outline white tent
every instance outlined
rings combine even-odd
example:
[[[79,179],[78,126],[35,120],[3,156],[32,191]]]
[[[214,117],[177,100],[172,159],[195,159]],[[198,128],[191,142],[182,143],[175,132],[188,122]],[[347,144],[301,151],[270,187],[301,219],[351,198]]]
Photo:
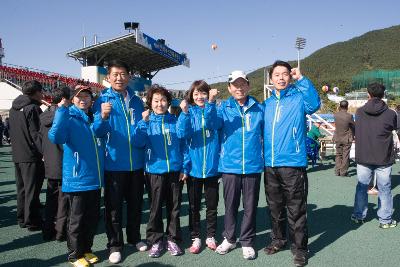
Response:
[[[22,92],[10,85],[4,82],[0,82],[0,111],[7,111],[11,108],[12,104],[12,101],[18,96],[22,94]]]

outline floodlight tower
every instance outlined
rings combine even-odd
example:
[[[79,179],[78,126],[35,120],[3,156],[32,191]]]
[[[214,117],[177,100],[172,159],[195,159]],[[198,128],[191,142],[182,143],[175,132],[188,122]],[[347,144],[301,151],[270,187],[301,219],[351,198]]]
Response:
[[[295,48],[297,49],[298,55],[298,68],[300,71],[300,50],[304,49],[306,44],[306,39],[301,37],[297,37],[296,39]]]
[[[0,67],[2,64],[2,58],[6,57],[4,55],[4,48],[2,46],[2,40],[0,37]]]

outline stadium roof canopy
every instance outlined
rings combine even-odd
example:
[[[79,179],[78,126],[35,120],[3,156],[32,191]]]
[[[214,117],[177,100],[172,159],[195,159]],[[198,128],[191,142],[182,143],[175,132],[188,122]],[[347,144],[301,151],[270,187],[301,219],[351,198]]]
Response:
[[[120,60],[128,64],[130,70],[144,74],[180,65],[190,66],[190,62],[186,55],[187,54],[177,52],[165,45],[165,40],[156,40],[137,29],[134,32],[80,49],[67,53],[68,56],[80,61],[85,66],[104,66],[111,60]]]

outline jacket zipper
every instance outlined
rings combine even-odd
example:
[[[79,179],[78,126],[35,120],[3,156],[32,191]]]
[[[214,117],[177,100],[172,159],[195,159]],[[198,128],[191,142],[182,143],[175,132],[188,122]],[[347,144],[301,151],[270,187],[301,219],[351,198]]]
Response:
[[[271,167],[274,167],[274,141],[275,129],[275,125],[277,118],[277,116],[279,105],[280,100],[278,99],[276,102],[276,106],[275,111],[273,124],[272,129],[272,134],[271,151]]]
[[[162,117],[162,130],[164,141],[164,145],[166,157],[167,167],[168,173],[170,172],[170,168],[168,154],[167,142],[165,134],[164,117],[163,115]]]
[[[245,144],[244,146],[245,133],[244,116],[244,115],[241,116],[242,122],[242,173],[245,174]]]
[[[128,144],[129,148],[130,164],[130,170],[133,171],[133,169],[132,164],[133,166],[132,159],[132,152],[131,143],[130,128],[129,121],[127,113],[126,109],[125,111],[126,106],[124,102],[122,101],[122,97],[120,94],[119,97],[122,108],[126,122],[128,135]]]
[[[202,111],[202,126],[203,142],[203,178],[207,178],[205,177],[206,165],[206,138],[204,124],[205,124],[204,121],[204,111]]]
[[[89,129],[91,132],[93,142],[95,150],[97,163],[98,176],[99,182],[99,188],[101,188],[101,178],[100,165],[98,153],[97,145],[95,137],[93,132],[91,128],[89,126]]]

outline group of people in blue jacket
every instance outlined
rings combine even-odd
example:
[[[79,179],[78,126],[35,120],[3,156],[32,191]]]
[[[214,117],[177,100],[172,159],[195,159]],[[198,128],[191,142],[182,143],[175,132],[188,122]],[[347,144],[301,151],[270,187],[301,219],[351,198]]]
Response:
[[[270,77],[274,87],[271,97],[262,104],[249,95],[250,85],[248,77],[241,71],[233,71],[228,78],[228,90],[231,96],[217,105],[218,89],[213,89],[203,80],[193,82],[185,99],[180,104],[182,111],[180,115],[176,116],[167,112],[172,100],[171,93],[160,85],[151,85],[146,97],[146,111],[142,102],[128,86],[130,69],[123,62],[110,61],[107,78],[112,87],[103,90],[92,106],[93,96],[90,87],[80,86],[74,91],[71,105],[66,101],[61,101],[48,136],[53,143],[64,145],[62,190],[68,196],[70,210],[67,234],[68,260],[75,266],[88,266],[100,260],[91,250],[100,214],[100,204],[101,190],[104,186],[105,221],[110,263],[116,264],[122,261],[122,251],[125,244],[123,233],[123,203],[127,202],[126,215],[126,243],[135,246],[140,251],[148,251],[150,257],[160,257],[166,248],[174,257],[184,253],[180,245],[182,240],[180,213],[183,186],[186,181],[189,200],[189,227],[192,244],[188,252],[198,254],[203,244],[200,226],[200,213],[203,190],[205,196],[207,225],[205,245],[223,256],[237,246],[238,208],[242,199],[243,211],[239,239],[244,259],[255,259],[256,217],[261,178],[264,172],[264,185],[271,218],[271,241],[263,250],[268,254],[275,254],[284,248],[290,240],[294,264],[299,267],[307,264],[308,241],[306,205],[308,188],[306,169],[307,163],[305,143],[306,133],[305,116],[319,110],[320,98],[311,81],[285,61],[275,61],[270,70]],[[222,242],[217,242],[217,213],[219,198],[219,181],[222,181],[225,208],[223,238]],[[140,230],[144,188],[147,183],[150,204],[150,213],[146,231],[146,241],[142,240]],[[163,226],[163,209],[165,205],[167,225]]]

